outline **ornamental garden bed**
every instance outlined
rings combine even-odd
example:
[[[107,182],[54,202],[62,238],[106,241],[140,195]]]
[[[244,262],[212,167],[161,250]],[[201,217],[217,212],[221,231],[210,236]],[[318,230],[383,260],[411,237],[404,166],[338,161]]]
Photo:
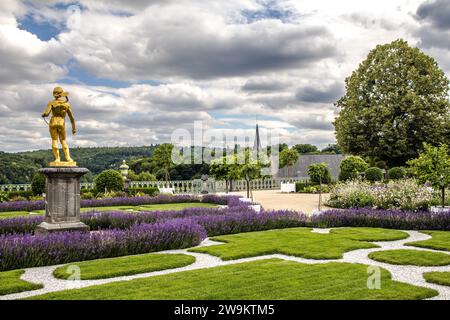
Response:
[[[183,195],[159,195],[155,196],[131,197],[121,197],[81,200],[81,208],[94,207],[130,206],[137,206],[157,204],[197,203],[209,203],[221,205],[228,205],[230,200],[233,203],[237,203],[233,196],[225,196],[207,195],[203,196]],[[37,201],[12,201],[0,203],[0,212],[4,212],[23,211],[28,212],[45,209],[45,200],[39,200]]]

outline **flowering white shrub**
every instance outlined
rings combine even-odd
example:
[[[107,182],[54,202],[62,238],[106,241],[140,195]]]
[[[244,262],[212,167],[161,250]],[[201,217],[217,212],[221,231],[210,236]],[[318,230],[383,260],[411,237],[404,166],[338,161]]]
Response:
[[[414,179],[405,179],[401,180],[390,181],[387,183],[377,183],[371,184],[365,181],[355,180],[338,183],[331,191],[328,205],[339,208],[347,208],[370,207],[384,209],[398,209],[415,211],[428,208],[433,200],[435,190],[431,188],[422,186]]]

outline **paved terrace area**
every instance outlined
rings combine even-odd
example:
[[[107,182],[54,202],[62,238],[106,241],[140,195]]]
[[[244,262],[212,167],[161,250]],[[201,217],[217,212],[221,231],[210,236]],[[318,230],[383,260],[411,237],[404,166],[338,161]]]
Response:
[[[282,193],[278,190],[259,190],[257,191],[253,191],[253,196],[254,200],[262,205],[264,209],[275,210],[284,209],[301,211],[307,214],[310,214],[317,210],[318,210],[319,194],[286,193]],[[329,199],[329,194],[322,194],[322,203],[325,203]],[[241,192],[233,192],[230,194],[237,194],[246,197],[246,191]],[[322,205],[322,210],[332,209],[323,205]]]

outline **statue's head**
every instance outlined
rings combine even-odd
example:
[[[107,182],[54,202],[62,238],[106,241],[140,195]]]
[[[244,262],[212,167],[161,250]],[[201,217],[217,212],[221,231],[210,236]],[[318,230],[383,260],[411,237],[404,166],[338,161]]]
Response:
[[[64,92],[64,90],[60,87],[55,87],[53,91],[53,95],[56,99],[62,97],[66,97],[70,94],[68,92]]]

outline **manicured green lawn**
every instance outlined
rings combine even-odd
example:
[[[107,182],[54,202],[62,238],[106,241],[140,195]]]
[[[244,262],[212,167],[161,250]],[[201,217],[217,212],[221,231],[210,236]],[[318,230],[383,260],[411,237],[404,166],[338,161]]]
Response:
[[[4,295],[26,291],[36,290],[42,288],[42,285],[34,284],[25,281],[20,279],[20,277],[24,272],[24,270],[11,270],[13,271],[0,272],[0,295]]]
[[[210,208],[214,208],[219,207],[215,204],[209,203],[197,203],[193,202],[195,203],[181,203],[165,204],[143,205],[135,208],[140,211],[157,211],[178,210],[182,210],[187,208],[202,207]]]
[[[368,257],[374,260],[391,264],[400,265],[430,266],[439,266],[450,265],[450,255],[445,253],[433,252],[417,250],[410,250],[403,249],[399,250],[390,250],[371,252]]]
[[[255,299],[259,300],[274,299],[280,300],[289,299],[339,300],[396,299],[421,299],[436,296],[437,292],[433,290],[393,281],[388,271],[381,269],[381,289],[368,289],[367,284],[368,273],[366,265],[342,263],[331,263],[310,265],[276,259],[271,259],[205,269],[180,272],[159,276],[107,284],[80,289],[52,293],[31,298],[32,299],[52,299],[56,300],[67,299],[81,300],[86,299],[185,299],[193,300],[202,299],[214,300],[223,299]]]
[[[0,212],[0,219],[11,218],[15,217],[28,216],[33,216],[28,213],[30,212],[24,211],[12,211],[10,212]]]
[[[80,209],[81,212],[104,211],[128,211],[132,210],[136,212],[137,211],[159,211],[178,210],[182,210],[186,208],[197,207],[203,207],[212,208],[219,207],[215,204],[207,203],[195,203],[181,203],[159,204],[136,206],[119,206],[97,207],[89,207]],[[32,216],[26,211],[13,211],[9,212],[0,212],[0,219],[5,218],[17,217],[26,216]],[[46,211],[42,210],[33,211],[38,215],[42,215]]]
[[[191,256],[183,254],[144,254],[140,255],[137,255],[113,258],[102,259],[72,263],[69,265],[58,267],[54,272],[54,277],[62,279],[68,279],[72,274],[71,269],[68,269],[69,266],[78,266],[80,269],[80,279],[83,280],[100,279],[116,277],[162,270],[186,266],[195,262],[195,258]]]
[[[210,254],[219,257],[224,260],[229,260],[277,253],[313,259],[335,259],[342,258],[343,253],[358,249],[375,248],[379,246],[364,241],[384,241],[404,239],[408,237],[407,233],[400,231],[386,229],[370,228],[341,228],[331,230],[330,234],[324,234],[312,233],[310,228],[292,228],[290,229],[284,229],[245,233],[213,237],[210,239],[227,243],[225,244],[196,248],[190,249],[190,251]]]
[[[430,283],[433,283],[441,285],[450,286],[450,272],[426,272],[428,273],[424,273],[423,276],[426,281]]]
[[[448,231],[421,231],[421,232],[432,236],[432,238],[427,240],[406,243],[405,245],[412,246],[427,248],[433,249],[437,250],[450,251],[450,232]]]

